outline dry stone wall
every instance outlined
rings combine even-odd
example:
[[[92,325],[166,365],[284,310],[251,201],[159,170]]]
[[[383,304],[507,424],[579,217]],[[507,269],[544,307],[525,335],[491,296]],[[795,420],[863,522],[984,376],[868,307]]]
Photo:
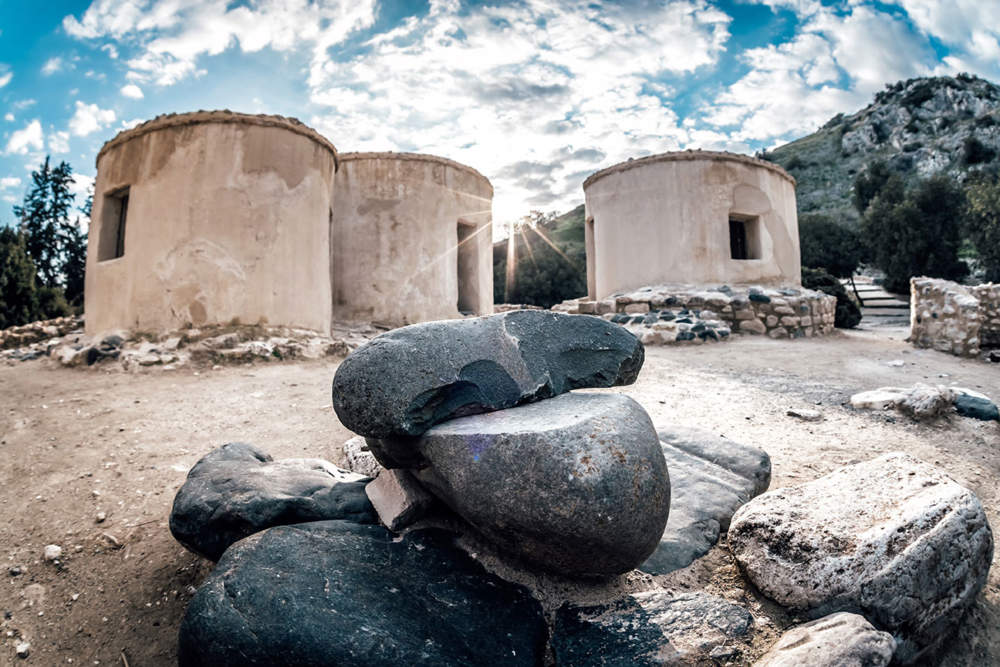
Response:
[[[641,288],[631,292],[614,295],[599,301],[580,299],[563,302],[553,307],[556,311],[597,315],[623,325],[638,335],[644,344],[700,343],[729,340],[731,334],[767,335],[772,338],[799,338],[830,334],[834,329],[836,298],[816,291],[796,287],[722,286],[715,288],[676,284]]]
[[[974,357],[979,355],[981,348],[1000,346],[1000,284],[988,283],[972,287],[945,280],[925,277],[913,277],[911,281],[911,333],[909,339],[916,347],[930,348],[960,356]]]

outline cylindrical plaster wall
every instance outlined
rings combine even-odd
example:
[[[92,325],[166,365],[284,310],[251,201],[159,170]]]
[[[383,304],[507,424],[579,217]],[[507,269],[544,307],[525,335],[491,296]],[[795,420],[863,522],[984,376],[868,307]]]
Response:
[[[476,314],[492,313],[492,186],[484,176],[467,166],[438,157],[404,153],[342,153],[336,179],[330,256],[333,314],[335,320],[366,320],[395,325],[458,317],[460,312]]]
[[[89,334],[114,329],[163,330],[233,321],[297,326],[324,332],[330,331],[329,232],[336,158],[335,148],[318,133],[291,119],[222,112],[200,112],[160,117],[116,136],[99,152],[86,272],[86,327]]]
[[[748,156],[704,151],[687,151],[651,156],[622,163],[592,174],[584,183],[587,250],[588,290],[590,299],[602,299],[614,293],[649,285],[676,283],[696,284],[729,283],[800,284],[800,257],[794,179],[778,166]],[[730,220],[738,221],[739,229],[744,229],[751,259],[733,259]]]

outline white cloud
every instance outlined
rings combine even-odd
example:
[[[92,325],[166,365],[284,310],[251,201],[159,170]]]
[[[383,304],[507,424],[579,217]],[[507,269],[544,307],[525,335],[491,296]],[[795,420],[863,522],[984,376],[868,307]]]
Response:
[[[18,154],[23,155],[28,154],[29,150],[42,150],[44,146],[43,133],[42,127],[39,119],[34,119],[23,128],[12,133],[5,148],[5,154]]]
[[[2,197],[3,201],[4,201],[8,203],[13,204],[17,203],[17,199],[15,196],[11,195],[5,195]]]
[[[937,39],[949,47],[950,53],[944,59],[946,67],[942,68],[942,73],[954,73],[965,71],[995,79],[1000,76],[1000,15],[995,1],[973,0],[952,0],[946,3],[935,0],[889,0],[903,8],[916,26],[926,35]]]
[[[144,119],[138,119],[124,120],[120,123],[120,128],[123,130],[130,129],[144,122]]]
[[[110,44],[105,44],[101,46],[101,50],[108,53],[109,58],[113,59],[117,59],[119,54],[117,49],[114,45]]]
[[[373,25],[375,18],[375,0],[331,0],[316,2],[308,0],[260,0],[248,6],[234,6],[225,0],[154,0],[147,2],[112,0],[96,0],[79,19],[72,15],[64,18],[63,27],[69,35],[80,38],[106,37],[140,44],[142,52],[127,61],[130,81],[170,85],[186,77],[203,73],[196,64],[201,55],[216,55],[235,45],[245,52],[254,52],[268,47],[280,52],[296,50],[304,46],[313,49],[317,57],[356,29]]]
[[[61,57],[54,57],[47,60],[41,70],[42,74],[45,76],[49,76],[63,69],[64,65],[63,61]]]
[[[311,102],[326,108],[309,119],[337,143],[352,150],[413,150],[446,156],[477,167],[495,185],[494,218],[500,223],[519,217],[531,208],[554,209],[579,203],[583,178],[598,168],[635,156],[698,145],[735,147],[718,132],[693,133],[679,125],[678,117],[656,96],[670,93],[656,77],[690,72],[716,62],[728,38],[729,17],[699,0],[677,1],[661,5],[599,7],[586,1],[553,3],[542,0],[530,0],[522,4],[464,7],[459,12],[453,4],[432,3],[428,16],[409,19],[393,31],[370,39],[363,54],[346,61],[325,55],[312,61],[309,79]]]
[[[807,13],[799,31],[790,41],[745,51],[741,56],[750,66],[750,71],[722,92],[703,109],[705,122],[718,127],[732,127],[733,140],[767,142],[780,137],[791,138],[812,132],[836,113],[852,111],[864,105],[888,82],[931,73],[934,58],[925,40],[898,17],[863,6],[854,6],[849,13],[838,12],[805,2]]]
[[[13,188],[17,187],[21,185],[22,181],[19,177],[4,177],[0,179],[0,189],[6,189]]]
[[[142,91],[137,85],[133,84],[128,84],[123,86],[120,91],[123,96],[135,99],[142,99],[144,96]]]
[[[9,112],[5,114],[4,119],[7,122],[13,122],[15,119],[14,114]]]
[[[48,140],[49,150],[53,153],[57,154],[68,153],[70,149],[69,144],[70,134],[66,131],[58,131],[50,134]]]
[[[69,123],[69,128],[74,136],[85,136],[99,130],[115,121],[116,115],[114,111],[109,109],[101,109],[95,104],[87,104],[76,100],[76,110]]]
[[[13,73],[9,71],[5,72],[0,68],[0,88],[5,87],[11,80],[13,76]]]

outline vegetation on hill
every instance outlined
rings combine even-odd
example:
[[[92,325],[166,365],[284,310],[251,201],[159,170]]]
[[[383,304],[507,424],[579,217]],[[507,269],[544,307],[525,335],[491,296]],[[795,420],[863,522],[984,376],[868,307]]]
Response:
[[[586,261],[584,231],[584,206],[581,205],[562,215],[533,211],[516,224],[513,231],[514,249],[516,262],[511,281],[507,280],[508,239],[494,243],[494,303],[523,303],[547,308],[568,299],[576,298],[586,294]]]
[[[853,203],[855,178],[873,162],[882,161],[889,171],[908,181],[943,173],[962,183],[973,172],[996,172],[1000,167],[1000,86],[972,75],[961,74],[956,77],[915,78],[887,85],[868,106],[851,115],[837,114],[816,132],[759,156],[784,166],[797,180],[797,201],[800,214],[821,213],[840,221],[857,224],[861,217]]]

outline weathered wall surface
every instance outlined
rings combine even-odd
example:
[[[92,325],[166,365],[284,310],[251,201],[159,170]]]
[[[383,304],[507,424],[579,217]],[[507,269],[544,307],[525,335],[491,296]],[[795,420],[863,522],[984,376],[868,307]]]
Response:
[[[328,332],[330,323],[329,224],[336,159],[334,147],[308,128],[286,119],[217,112],[204,112],[156,119],[114,138],[99,154],[86,274],[86,326],[89,334],[115,328],[162,330],[239,320],[244,323],[268,322]],[[101,242],[114,236],[101,226],[115,223],[104,209],[114,207],[113,194],[129,187],[123,256],[99,261]]]
[[[459,316],[459,298],[463,299],[463,310],[485,315],[492,312],[492,187],[487,179],[471,168],[438,157],[402,153],[342,153],[336,179],[330,252],[333,316],[335,320],[368,320],[397,325]]]
[[[961,356],[978,356],[981,347],[1000,347],[1000,284],[989,283],[970,287],[946,280],[915,276],[911,281],[911,333],[909,339],[915,346],[929,348]]]
[[[600,299],[641,286],[671,283],[706,284],[710,283],[800,285],[800,256],[794,180],[779,167],[746,156],[700,151],[692,151],[647,157],[620,164],[593,174],[584,183],[586,204],[589,298]],[[755,221],[757,259],[733,260],[730,254],[729,220],[731,216]]]

